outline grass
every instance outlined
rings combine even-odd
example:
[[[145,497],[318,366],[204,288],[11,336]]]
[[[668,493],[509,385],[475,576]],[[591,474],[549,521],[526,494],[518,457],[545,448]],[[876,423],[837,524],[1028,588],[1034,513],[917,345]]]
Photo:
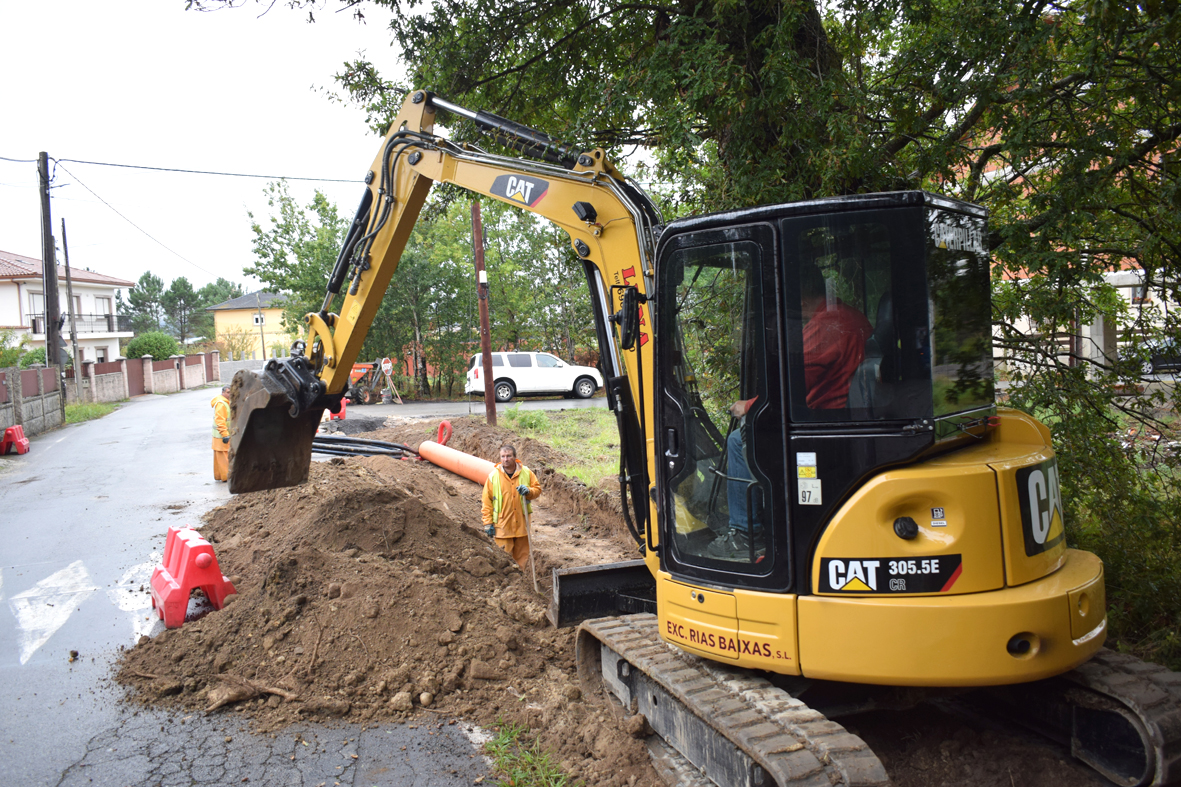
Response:
[[[117,409],[117,405],[105,403],[80,403],[76,404],[67,404],[66,409],[66,424],[72,424],[97,419],[107,415]]]
[[[539,410],[522,410],[517,406],[504,412],[505,425],[521,436],[543,441],[552,448],[576,458],[576,463],[554,469],[569,477],[577,478],[588,486],[595,487],[606,477],[616,477],[618,473],[619,451],[619,438],[614,414],[607,409],[597,408],[571,410],[558,413]]]
[[[523,725],[498,722],[496,737],[485,745],[485,751],[492,759],[496,769],[502,776],[498,783],[504,787],[564,787],[571,784],[569,777],[562,772],[549,753],[541,750],[539,742],[535,741],[529,746],[522,739],[528,731]]]

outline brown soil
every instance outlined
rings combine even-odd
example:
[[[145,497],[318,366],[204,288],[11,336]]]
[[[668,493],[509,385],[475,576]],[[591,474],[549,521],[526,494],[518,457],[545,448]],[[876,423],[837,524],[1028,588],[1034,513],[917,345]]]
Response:
[[[552,568],[629,559],[637,554],[619,515],[618,494],[590,488],[553,470],[572,461],[542,444],[467,418],[455,420],[450,446],[492,458],[502,443],[513,441],[523,462],[538,473],[544,491],[533,516],[535,561],[540,588],[480,531],[479,486],[426,463],[375,457],[313,462],[309,481],[299,487],[241,495],[207,515],[202,532],[215,546],[220,566],[238,588],[226,608],[140,643],[124,655],[118,676],[142,702],[247,714],[259,731],[272,731],[297,721],[395,722],[414,718],[459,717],[490,726],[500,721],[525,724],[573,777],[591,785],[658,786],[642,742],[624,732],[608,710],[581,697],[574,668],[572,631],[551,629],[545,617]],[[1052,784],[1073,787],[1099,783],[1056,749],[919,709],[903,717],[868,714],[849,724],[878,751],[899,786]],[[385,428],[366,436],[412,445],[434,437],[437,422],[413,422]]]

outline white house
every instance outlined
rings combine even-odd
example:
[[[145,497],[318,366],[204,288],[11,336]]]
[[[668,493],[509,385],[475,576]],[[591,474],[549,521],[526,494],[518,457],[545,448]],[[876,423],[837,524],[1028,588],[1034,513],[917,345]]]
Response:
[[[115,360],[119,355],[119,339],[133,337],[128,317],[115,315],[115,290],[134,287],[135,283],[91,271],[71,267],[73,297],[72,310],[76,326],[80,360],[102,362]],[[28,336],[30,348],[44,347],[46,339],[45,302],[41,260],[0,250],[0,329],[10,328]],[[68,293],[64,266],[57,266],[60,312],[67,320],[62,329],[62,338],[68,345],[70,332]]]

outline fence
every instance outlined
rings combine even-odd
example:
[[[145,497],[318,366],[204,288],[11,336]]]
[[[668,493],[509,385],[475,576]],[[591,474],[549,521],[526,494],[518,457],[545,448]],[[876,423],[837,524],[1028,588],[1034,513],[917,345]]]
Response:
[[[64,408],[57,369],[40,367],[24,370],[13,368],[0,369],[0,432],[12,425],[22,426],[26,436],[42,433],[62,424]]]
[[[202,387],[211,381],[219,379],[219,355],[216,351],[211,353],[200,353],[187,356],[176,356],[160,361],[153,361],[149,355],[138,359],[123,359],[107,363],[83,362],[79,384],[75,385],[72,370],[67,370],[67,391],[68,403],[83,402],[114,402],[149,393],[162,394]]]

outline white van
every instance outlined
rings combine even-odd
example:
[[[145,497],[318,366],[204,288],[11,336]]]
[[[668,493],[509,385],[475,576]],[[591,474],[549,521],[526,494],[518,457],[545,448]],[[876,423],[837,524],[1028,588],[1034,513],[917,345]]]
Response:
[[[492,357],[493,389],[496,402],[508,402],[519,394],[555,394],[572,395],[579,398],[590,398],[604,383],[600,372],[592,367],[568,364],[551,354],[540,352],[493,352]],[[484,394],[482,354],[475,354],[469,360],[465,392],[469,394]]]

